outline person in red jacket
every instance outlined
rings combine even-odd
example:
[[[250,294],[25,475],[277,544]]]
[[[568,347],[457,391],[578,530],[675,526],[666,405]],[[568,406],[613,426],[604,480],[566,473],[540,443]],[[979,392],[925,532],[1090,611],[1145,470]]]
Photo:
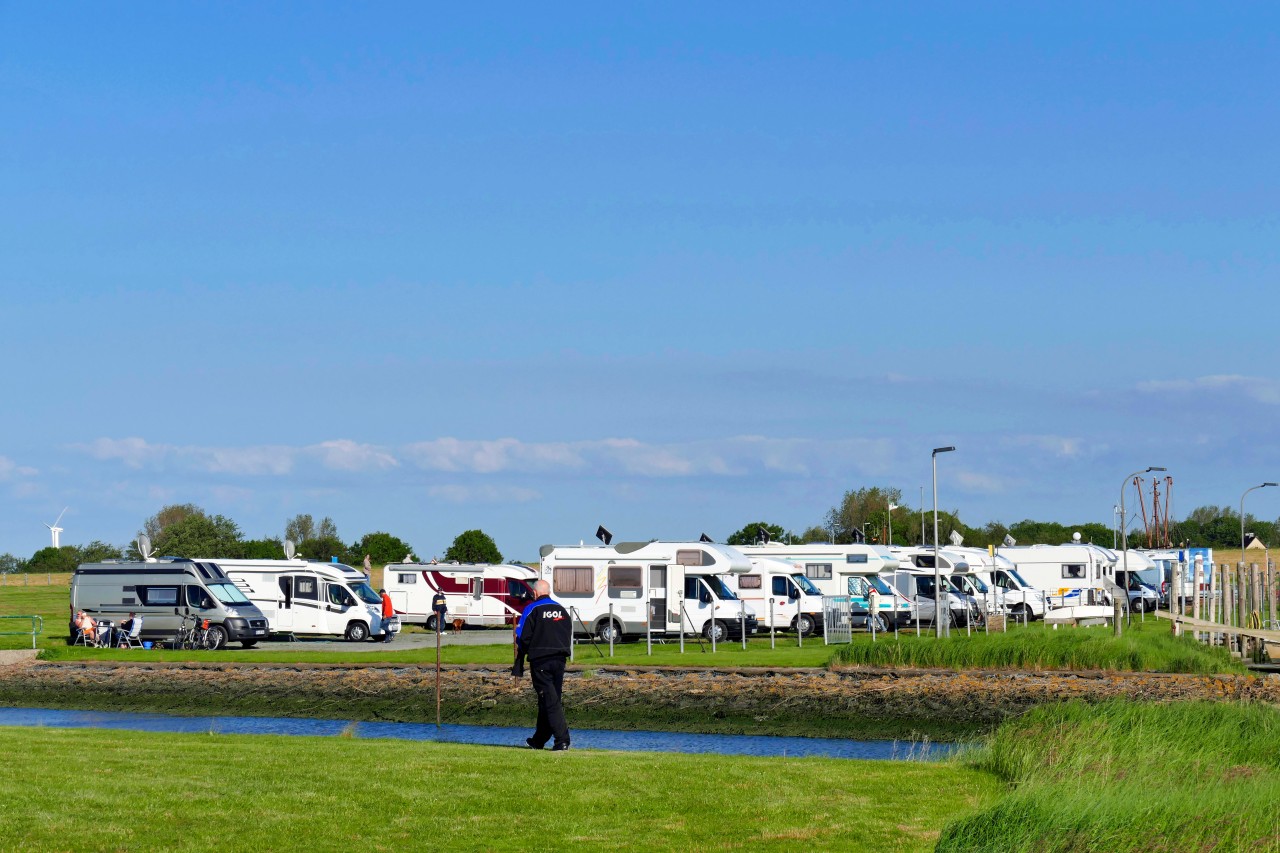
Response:
[[[391,643],[393,635],[389,627],[390,620],[395,614],[391,599],[385,588],[380,588],[379,593],[382,603],[383,643]]]

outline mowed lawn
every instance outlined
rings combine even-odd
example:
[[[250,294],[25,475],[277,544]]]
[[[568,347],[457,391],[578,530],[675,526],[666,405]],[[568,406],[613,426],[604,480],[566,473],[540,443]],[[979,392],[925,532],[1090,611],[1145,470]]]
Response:
[[[994,804],[1002,788],[994,775],[953,761],[928,763],[730,757],[593,751],[535,752],[520,749],[341,738],[168,734],[78,730],[0,728],[0,748],[9,758],[0,780],[0,843],[5,849],[42,851],[143,850],[234,850],[381,851],[436,849],[826,849],[892,851],[932,849],[945,823]]]

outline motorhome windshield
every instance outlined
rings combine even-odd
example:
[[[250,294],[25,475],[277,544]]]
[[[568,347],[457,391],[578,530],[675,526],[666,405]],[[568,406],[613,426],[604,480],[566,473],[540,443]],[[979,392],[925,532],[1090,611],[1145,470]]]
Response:
[[[975,575],[966,576],[974,588],[980,593],[986,595],[989,591],[989,589],[981,579]]]
[[[1023,588],[1030,588],[1031,586],[1017,571],[1016,569],[1006,569],[1007,573],[1017,581]]]
[[[718,598],[722,600],[737,600],[737,596],[730,590],[718,576],[704,576],[703,579]]]
[[[874,575],[857,575],[848,577],[847,588],[849,594],[860,597],[866,597],[870,588],[874,588],[880,595],[892,597],[894,593],[890,586],[879,577]]]
[[[220,582],[208,584],[207,589],[218,601],[225,605],[246,605],[250,602],[233,583]]]
[[[372,588],[367,582],[359,582],[349,585],[352,590],[360,600],[368,604],[376,605],[381,603],[381,598]]]
[[[802,573],[796,573],[791,575],[792,579],[804,594],[809,595],[821,595],[821,591]]]

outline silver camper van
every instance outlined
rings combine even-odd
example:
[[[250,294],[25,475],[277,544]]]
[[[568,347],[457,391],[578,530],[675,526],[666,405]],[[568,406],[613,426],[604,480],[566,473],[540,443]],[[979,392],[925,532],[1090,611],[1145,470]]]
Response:
[[[142,562],[112,562],[81,564],[73,574],[70,589],[71,611],[84,610],[96,618],[121,622],[133,611],[143,619],[141,637],[146,640],[166,641],[174,636],[184,615],[209,620],[210,645],[220,649],[230,642],[240,642],[246,649],[267,638],[268,628],[265,616],[214,562],[173,559]]]

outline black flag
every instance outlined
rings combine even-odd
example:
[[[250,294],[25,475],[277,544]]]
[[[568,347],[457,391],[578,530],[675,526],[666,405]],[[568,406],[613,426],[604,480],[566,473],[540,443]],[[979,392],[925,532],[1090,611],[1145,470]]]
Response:
[[[699,540],[700,542],[710,544],[714,543],[714,540],[704,533],[702,533]]]
[[[613,534],[601,525],[598,528],[595,536],[607,546],[611,544]]]

